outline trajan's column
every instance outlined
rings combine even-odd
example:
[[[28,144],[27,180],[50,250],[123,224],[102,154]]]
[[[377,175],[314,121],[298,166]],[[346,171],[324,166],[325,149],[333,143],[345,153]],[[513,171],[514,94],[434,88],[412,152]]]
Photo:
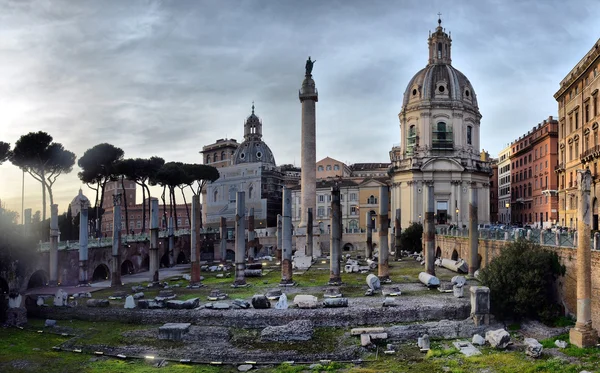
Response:
[[[305,79],[299,92],[299,99],[302,104],[301,155],[301,218],[300,227],[306,227],[307,223],[307,212],[310,207],[314,213],[316,210],[316,103],[318,100],[318,93],[311,75],[313,67],[314,61],[309,57],[306,63]]]

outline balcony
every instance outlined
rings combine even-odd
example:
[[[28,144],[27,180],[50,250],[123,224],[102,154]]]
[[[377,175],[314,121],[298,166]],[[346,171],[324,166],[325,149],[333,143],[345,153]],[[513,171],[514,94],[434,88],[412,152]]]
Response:
[[[600,145],[596,145],[584,151],[580,156],[580,160],[584,163],[589,162],[595,159],[600,157]]]
[[[560,172],[565,171],[565,164],[566,163],[563,162],[559,163],[559,164],[555,166],[555,172]]]

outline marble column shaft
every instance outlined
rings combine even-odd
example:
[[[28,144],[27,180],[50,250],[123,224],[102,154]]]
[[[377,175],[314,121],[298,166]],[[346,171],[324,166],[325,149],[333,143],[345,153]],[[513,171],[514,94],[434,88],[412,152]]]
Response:
[[[111,286],[118,286],[122,285],[121,278],[121,256],[120,252],[121,222],[121,194],[117,194],[113,196],[113,224],[112,261]]]
[[[277,226],[276,235],[277,241],[276,239],[277,250],[283,251],[282,250],[282,216],[283,215],[279,214],[277,216]]]
[[[246,246],[245,241],[245,192],[239,190],[236,195],[236,204],[235,227],[235,245],[236,249],[235,256],[235,280],[234,285],[240,286],[242,285],[246,285],[245,274],[246,265],[245,258],[245,250]]]
[[[149,259],[150,281],[156,284],[159,280],[159,262],[160,262],[158,245],[159,233],[159,204],[157,199],[151,199],[150,204],[151,205],[150,212],[150,240]]]
[[[248,260],[251,264],[253,262],[256,255],[256,245],[255,238],[256,240],[255,225],[254,209],[252,206],[249,210],[248,219]]]
[[[49,280],[50,286],[58,286],[58,239],[59,235],[58,218],[58,204],[52,204],[51,207],[50,234],[50,241],[49,264],[49,272],[50,278]]]
[[[341,224],[340,226],[341,215],[340,192],[339,187],[336,186],[331,188],[331,220],[330,225],[331,229],[330,238],[330,274],[329,285],[341,285],[340,257],[341,253]]]
[[[389,224],[388,218],[389,208],[389,192],[387,186],[381,186],[379,196],[379,233],[380,243],[378,261],[378,276],[381,282],[385,282],[389,281],[389,245],[388,230]]]
[[[302,107],[301,142],[301,218],[300,227],[305,227],[307,222],[305,220],[307,216],[306,213],[310,207],[316,211],[316,103],[318,100],[318,94],[311,74],[306,74],[299,93],[299,97]]]
[[[282,224],[281,232],[282,239],[281,241],[282,247],[281,251],[282,255],[281,266],[282,264],[281,284],[293,284],[292,263],[292,238],[291,215],[291,191],[288,187],[283,187],[282,210]]]
[[[434,207],[434,190],[433,183],[429,183],[426,187],[427,193],[427,200],[425,216],[425,224],[424,231],[426,271],[429,275],[435,276],[435,268],[434,264],[435,260],[435,236]]]
[[[474,277],[475,272],[478,268],[478,191],[474,184],[470,190],[469,213],[469,250],[470,254],[469,267],[469,276]]]
[[[365,212],[366,230],[366,258],[371,258],[373,254],[372,230],[372,224],[371,215],[370,211]]]
[[[79,285],[85,285],[89,284],[88,269],[88,207],[86,203],[82,203],[80,214],[79,239]]]
[[[395,230],[395,257],[396,259],[400,259],[400,253],[402,249],[401,242],[401,235],[402,231],[401,224],[401,209],[399,208],[395,210],[395,220],[394,224]]]
[[[200,197],[201,196],[197,195],[192,196],[191,217],[191,230],[190,245],[191,253],[190,257],[191,263],[191,283],[196,283],[200,282],[200,254],[199,225],[200,207]]]
[[[306,256],[312,257],[313,255],[313,232],[314,228],[313,225],[313,209],[309,208],[307,212],[307,217],[306,238]]]
[[[221,217],[220,220],[220,249],[221,261],[224,262],[226,261],[227,249],[227,222],[225,217]]]

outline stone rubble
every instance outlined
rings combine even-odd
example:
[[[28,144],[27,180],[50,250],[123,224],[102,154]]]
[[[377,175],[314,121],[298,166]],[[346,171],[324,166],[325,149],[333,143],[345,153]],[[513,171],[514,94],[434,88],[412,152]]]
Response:
[[[497,329],[499,330],[494,330],[486,332],[485,340],[494,348],[499,349],[505,349],[510,342],[510,334],[506,330],[502,329]]]
[[[279,298],[280,299],[276,302],[275,307],[276,309],[283,310],[288,309],[289,306],[286,294],[282,294]]]
[[[312,339],[314,332],[314,326],[311,320],[296,320],[281,326],[268,326],[261,331],[261,340],[264,341],[284,342],[299,341],[307,341]]]
[[[308,309],[317,308],[318,304],[318,300],[317,297],[310,295],[304,295],[300,294],[295,296],[293,301],[295,305],[299,308],[304,309]]]
[[[256,294],[252,297],[251,301],[252,307],[255,309],[269,309],[271,306],[270,302],[267,296],[260,294]]]
[[[542,344],[537,341],[536,339],[530,338],[525,338],[524,341],[527,347],[526,348],[526,354],[531,357],[535,358],[539,358],[542,354],[543,348]]]

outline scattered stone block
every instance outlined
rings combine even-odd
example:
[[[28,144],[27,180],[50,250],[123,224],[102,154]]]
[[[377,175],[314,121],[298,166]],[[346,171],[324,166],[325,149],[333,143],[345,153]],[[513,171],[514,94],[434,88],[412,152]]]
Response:
[[[237,367],[238,371],[242,372],[246,372],[252,369],[253,367],[253,365],[249,364],[242,364]]]
[[[464,276],[458,275],[456,276],[455,276],[451,279],[451,283],[454,285],[460,286],[461,287],[465,285],[466,283],[466,279]]]
[[[144,289],[144,287],[142,286],[132,286],[132,288],[131,289],[133,293],[137,293],[143,291]]]
[[[89,299],[86,301],[86,305],[87,307],[96,308],[104,308],[109,307],[110,304],[108,299]]]
[[[464,296],[464,287],[462,286],[454,285],[453,288],[453,293],[454,297],[459,298],[463,298]]]
[[[253,308],[258,309],[269,309],[271,306],[270,302],[267,296],[261,294],[257,294],[252,297],[251,301]]]
[[[312,339],[314,332],[314,326],[311,320],[295,320],[285,325],[279,326],[269,326],[261,331],[261,340],[264,341],[284,342],[301,341],[307,341]]]
[[[262,277],[262,269],[245,269],[244,272],[245,277]]]
[[[152,300],[148,300],[142,299],[138,301],[137,306],[141,309],[161,309],[166,307],[165,303],[164,301]]]
[[[505,349],[510,342],[510,334],[506,330],[502,329],[495,330],[486,332],[485,340],[494,348],[501,349]]]
[[[420,272],[419,275],[419,281],[428,287],[436,287],[440,285],[440,280],[436,277],[429,274],[425,272]]]
[[[131,296],[127,296],[125,301],[124,308],[127,309],[133,309],[136,307],[134,299],[134,297],[130,295]]]
[[[138,299],[144,298],[145,294],[142,292],[138,292],[133,295],[133,298],[137,300]]]
[[[418,338],[417,344],[420,349],[421,352],[425,352],[429,351],[430,347],[430,339],[428,335],[426,334],[422,335],[424,336]]]
[[[45,327],[55,327],[57,323],[57,321],[55,320],[50,319],[46,319],[45,322]]]
[[[189,274],[184,274],[183,273],[182,278],[187,281],[191,281],[191,275]]]
[[[329,308],[349,307],[348,306],[348,299],[346,298],[325,298],[323,302],[324,307]]]
[[[250,303],[242,299],[234,299],[232,303],[233,307],[239,309],[247,309],[251,307]]]
[[[58,289],[58,290],[55,295],[53,303],[55,307],[66,307],[68,304],[68,294],[62,289]]]
[[[169,309],[194,309],[199,307],[200,303],[200,302],[199,298],[192,298],[184,301],[180,300],[170,300],[166,302],[166,307]]]
[[[445,293],[449,293],[453,292],[453,285],[449,282],[440,282],[440,284],[437,289],[438,289],[439,292]]]
[[[215,302],[212,304],[212,308],[215,309],[229,309],[230,307],[231,306],[227,303],[221,302]]]
[[[281,297],[282,293],[281,289],[271,289],[273,290],[269,290],[266,294],[267,299],[270,300],[277,300]]]
[[[471,316],[476,326],[485,325],[489,325],[490,313],[490,296],[488,287],[478,286],[470,286],[471,298]]]
[[[317,308],[318,304],[318,300],[317,297],[310,295],[304,295],[300,294],[302,295],[296,295],[294,299],[294,303],[298,308],[305,309]]]
[[[456,341],[458,342],[453,342],[453,345],[463,354],[468,357],[477,355],[481,355],[481,353],[474,345],[467,341]]]
[[[8,300],[8,308],[20,308],[22,305],[22,297],[20,294],[15,292],[11,292],[9,295]],[[4,296],[5,295],[0,295],[0,296]]]
[[[390,287],[387,287],[382,289],[382,294],[387,297],[388,296],[397,296],[401,295],[401,292],[399,288],[400,287],[394,286]]]
[[[369,287],[369,289],[375,291],[375,290],[379,290],[381,287],[380,279],[375,275],[373,274],[369,274],[366,279],[366,282]]]
[[[369,289],[365,292],[365,296],[373,296],[375,293],[375,291],[371,289]]]
[[[182,340],[184,334],[187,334],[191,325],[190,323],[167,323],[160,327],[159,328],[159,339],[179,341]]]
[[[441,263],[442,267],[446,268],[452,271],[460,273],[468,273],[468,266],[466,262],[462,259],[460,259],[456,261],[448,259],[442,259]]]
[[[567,347],[568,345],[568,343],[564,341],[560,340],[556,340],[555,343],[555,344],[558,348],[563,349]]]
[[[227,299],[229,295],[223,292],[219,289],[212,289],[207,299],[210,301],[214,301]]]
[[[386,297],[382,305],[384,307],[395,307],[399,306],[399,305],[398,301],[394,298],[390,297]]]
[[[361,346],[365,347],[370,345],[372,342],[369,334],[361,334],[360,337],[361,342]]]
[[[360,328],[355,328],[351,329],[351,335],[354,336],[364,334],[373,334],[384,333],[384,330],[385,331],[383,327],[362,327]]]
[[[45,303],[45,299],[42,297],[38,297],[36,301],[36,305],[40,307],[46,305]]]
[[[324,298],[338,298],[342,297],[342,293],[340,292],[339,288],[335,287],[336,288],[328,288],[326,289],[324,294]]]
[[[275,306],[276,309],[288,309],[289,306],[286,294],[282,294],[279,298],[279,299]]]
[[[526,338],[525,337],[524,342],[526,345],[526,355],[527,355],[533,358],[538,358],[542,355],[543,348],[542,344],[537,341],[536,339],[532,338]]]
[[[472,342],[474,345],[478,345],[481,346],[485,345],[485,338],[478,334],[474,334],[476,335],[473,335]]]

